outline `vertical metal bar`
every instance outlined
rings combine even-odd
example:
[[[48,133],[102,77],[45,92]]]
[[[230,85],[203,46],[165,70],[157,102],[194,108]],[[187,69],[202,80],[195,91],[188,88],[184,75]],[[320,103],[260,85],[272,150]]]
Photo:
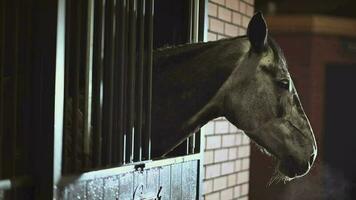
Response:
[[[114,47],[113,43],[114,37],[113,31],[115,30],[113,26],[114,26],[114,0],[106,0],[105,11],[105,35],[104,44],[105,42],[104,51],[104,81],[103,90],[104,94],[103,107],[103,128],[102,126],[103,134],[103,155],[102,159],[103,165],[110,165],[112,156],[112,128],[113,98],[113,59]]]
[[[55,99],[54,122],[54,141],[53,164],[53,185],[57,185],[61,177],[62,167],[63,130],[64,108],[64,97],[65,65],[65,27],[66,4],[66,0],[58,0],[57,28],[56,49],[56,61],[55,84]]]
[[[4,119],[4,73],[5,45],[4,46],[5,40],[5,10],[6,12],[5,5],[5,1],[1,1],[0,4],[0,10],[1,8],[0,15],[0,163],[4,163],[3,158],[3,148],[2,150],[3,144],[3,135],[4,131],[3,127]],[[0,180],[2,177],[2,172],[3,164],[0,164]]]
[[[143,109],[143,78],[144,56],[144,30],[145,4],[145,0],[138,0],[138,9],[137,28],[138,26],[137,35],[137,40],[138,53],[137,58],[138,61],[136,67],[137,67],[136,78],[136,110],[135,131],[135,136],[134,161],[142,161],[142,131]]]
[[[128,51],[128,95],[128,99],[127,103],[128,111],[128,123],[127,121],[128,127],[126,141],[126,163],[129,163],[133,161],[133,155],[134,143],[133,143],[135,135],[135,90],[136,54],[136,30],[137,8],[137,0],[130,0],[129,3],[129,35],[128,42],[129,40]]]
[[[105,0],[95,0],[94,17],[94,41],[93,64],[94,62],[93,71],[93,167],[97,167],[101,166],[102,148],[102,104],[103,96],[102,87],[103,75],[103,52],[104,22],[105,18],[104,17],[104,10]]]
[[[71,51],[70,44],[71,36],[72,38],[71,31],[70,21],[71,15],[71,2],[67,2],[65,6],[65,24],[64,22],[65,30],[65,58],[64,81],[64,125],[63,132],[64,130],[63,139],[63,153],[62,172],[66,173],[70,172],[70,164],[71,162],[70,147],[69,139],[71,136],[69,124],[70,119],[71,121],[71,117],[69,114],[69,107],[71,103],[69,96],[69,76],[70,72],[69,68],[70,64],[70,57]]]
[[[207,37],[208,23],[208,14],[207,12],[208,0],[199,0],[199,21],[198,40],[201,41],[207,41]]]
[[[72,164],[71,168],[72,172],[78,171],[82,164],[78,162],[80,154],[79,150],[82,150],[81,146],[82,142],[81,133],[79,129],[80,125],[80,121],[79,117],[80,107],[79,108],[80,100],[80,76],[81,56],[81,36],[82,26],[81,22],[82,14],[82,4],[83,4],[82,0],[79,0],[73,3],[75,3],[74,9],[75,11],[75,17],[70,20],[74,22],[73,26],[74,30],[71,34],[76,35],[72,38],[75,39],[70,42],[74,51],[72,55],[72,61],[70,64],[71,73],[72,77],[70,79],[70,85],[72,101],[72,128],[71,126],[72,140],[71,148],[72,150],[72,158],[71,162]]]
[[[144,88],[145,94],[145,100],[144,104],[145,112],[144,129],[142,149],[143,159],[147,160],[151,159],[151,113],[152,105],[151,107],[152,101],[152,70],[153,58],[152,60],[153,52],[153,32],[154,4],[154,0],[146,0],[146,5],[145,28],[145,32],[147,35],[145,41],[146,41],[145,48],[146,46],[145,57],[145,81],[144,85],[147,86]]]
[[[94,19],[94,0],[88,0],[87,25],[87,33],[86,56],[85,79],[85,95],[84,100],[85,98],[84,113],[84,150],[83,150],[85,157],[85,168],[90,167],[90,159],[91,151],[90,147],[92,138],[91,133],[91,129],[92,107],[92,85],[93,77],[92,79],[93,73],[93,41]]]
[[[116,3],[116,27],[115,36],[116,34],[115,43],[116,47],[115,52],[115,56],[114,79],[114,99],[115,113],[114,117],[113,144],[113,152],[112,159],[113,163],[119,165],[123,164],[124,150],[124,138],[125,116],[124,110],[125,90],[125,77],[126,69],[125,60],[126,51],[125,46],[127,34],[126,27],[126,7],[127,5],[126,0],[122,0]]]

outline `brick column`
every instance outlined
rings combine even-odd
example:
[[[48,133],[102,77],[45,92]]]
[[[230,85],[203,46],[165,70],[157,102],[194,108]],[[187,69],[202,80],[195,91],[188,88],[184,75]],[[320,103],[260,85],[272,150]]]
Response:
[[[250,150],[250,140],[243,132],[231,124],[224,118],[219,118],[210,122],[202,128],[202,133],[205,138],[204,163],[203,200],[227,200],[231,199],[248,200],[249,180]],[[208,36],[209,41],[241,35],[245,35],[248,23],[254,12],[254,0],[209,0],[208,7],[208,19],[209,23]]]

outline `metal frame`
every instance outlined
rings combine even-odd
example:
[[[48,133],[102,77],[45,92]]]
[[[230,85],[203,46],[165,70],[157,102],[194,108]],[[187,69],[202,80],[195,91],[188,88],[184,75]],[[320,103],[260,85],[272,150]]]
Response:
[[[75,85],[74,89],[73,108],[79,110],[80,76],[80,65],[85,65],[84,110],[84,143],[82,147],[85,154],[91,154],[93,163],[86,159],[83,167],[101,167],[128,164],[123,166],[110,169],[96,171],[82,174],[81,178],[86,177],[96,177],[105,174],[111,175],[134,169],[135,165],[143,163],[149,168],[192,160],[202,160],[201,154],[196,154],[151,162],[150,147],[151,149],[150,132],[152,92],[152,64],[153,30],[154,0],[136,0],[132,1],[124,0],[115,5],[113,0],[103,1],[82,1],[85,11],[76,17],[88,20],[86,24],[79,26],[77,40],[81,37],[79,32],[85,32],[84,43],[78,41],[76,49],[67,49],[69,42],[67,38],[72,33],[70,27],[63,26],[71,15],[67,11],[69,4],[64,0],[59,0],[55,3],[41,0],[36,2],[34,6],[42,11],[35,14],[33,19],[39,22],[34,28],[34,46],[38,51],[34,53],[33,71],[42,75],[39,79],[34,81],[34,85],[43,85],[41,89],[34,93],[32,106],[36,110],[33,121],[33,138],[34,150],[31,155],[33,159],[31,177],[20,177],[0,181],[0,189],[11,189],[32,186],[36,188],[35,198],[42,199],[52,198],[56,191],[56,187],[64,184],[71,176],[63,175],[63,136],[66,99],[68,86],[66,82],[68,71],[65,66],[71,63],[65,58],[74,50],[76,57],[73,62],[77,64],[73,75]],[[201,41],[202,37],[206,38],[206,26],[202,25],[202,16],[206,25],[206,0],[195,0],[192,4],[191,14],[194,19],[190,23],[190,36],[194,42]],[[71,114],[74,121],[72,129],[75,136],[78,131],[75,125],[79,123],[77,114]],[[188,144],[191,149],[189,153],[195,153],[193,137]],[[131,37],[137,31],[139,36],[136,44],[136,37]],[[86,46],[85,52],[81,53],[81,45]],[[198,12],[204,4],[204,14]],[[136,48],[138,48],[138,61],[136,62]],[[129,94],[130,99],[124,99],[125,94]],[[118,145],[126,147],[122,152]],[[129,116],[125,116],[126,111],[131,111]],[[131,31],[131,36],[127,35],[127,30]],[[128,18],[132,23],[126,23]],[[103,57],[104,53],[110,57]],[[84,58],[78,59],[81,54]],[[105,158],[101,155],[110,155]],[[115,139],[114,143],[108,142]],[[139,24],[137,29],[135,22]],[[120,102],[114,105],[114,101]],[[129,110],[124,109],[128,106]],[[122,67],[113,67],[118,65]]]

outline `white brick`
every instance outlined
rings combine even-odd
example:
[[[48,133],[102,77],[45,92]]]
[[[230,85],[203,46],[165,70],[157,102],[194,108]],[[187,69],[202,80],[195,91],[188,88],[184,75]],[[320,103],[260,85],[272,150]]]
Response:
[[[243,183],[247,183],[249,180],[249,171],[242,171],[243,172],[239,172],[237,175],[237,183],[239,184]]]
[[[254,5],[254,0],[243,0],[246,2],[251,5]]]
[[[214,162],[214,152],[212,151],[207,151],[205,152],[204,153],[204,164],[210,164]]]
[[[208,15],[212,16],[217,17],[217,12],[218,6],[215,4],[209,3],[208,6]]]
[[[215,121],[215,132],[216,134],[227,133],[229,132],[229,125],[228,121],[224,121],[226,120],[222,121]]]
[[[217,34],[209,32],[208,31],[207,40],[210,41],[216,41],[217,39]],[[214,132],[214,125],[212,125],[212,129],[213,128],[211,132],[209,132],[208,130],[206,131],[210,133],[205,133],[208,134],[213,134]],[[214,124],[211,122],[209,123],[207,124]]]
[[[232,174],[228,176],[228,186],[232,186],[236,185],[236,174]]]
[[[228,160],[228,149],[217,149],[219,150],[215,150],[214,155],[214,162],[219,162]]]
[[[242,16],[242,26],[246,28],[247,28],[248,24],[249,24],[250,18],[245,16]]]
[[[223,20],[226,21],[231,22],[232,12],[229,10],[220,6],[218,8],[218,18]]]
[[[222,163],[221,167],[221,171],[222,175],[229,174],[233,172],[234,172],[234,161],[229,161],[231,162]]]
[[[215,191],[223,189],[227,187],[227,176],[222,176],[224,177],[221,177],[213,179],[213,190]]]
[[[249,144],[250,142],[250,138],[245,134],[241,134],[243,135],[242,138],[242,143],[245,144]]]
[[[225,4],[225,0],[209,0],[212,2],[223,5]]]
[[[223,135],[222,138],[222,146],[225,147],[230,147],[235,145],[235,136],[234,134],[230,134],[228,135]]]
[[[246,35],[246,28],[239,28],[239,35]]]
[[[229,38],[223,35],[218,34],[218,40],[227,38]]]
[[[205,200],[219,200],[220,198],[220,193],[218,192],[214,193],[213,193],[205,196]]]
[[[246,14],[246,3],[242,1],[238,2],[240,3],[239,6],[239,11],[242,13]]]
[[[211,149],[220,148],[221,146],[221,137],[219,136],[207,136],[206,139],[206,149]]]
[[[237,126],[232,125],[234,124],[229,123],[229,131],[230,133],[234,133],[238,131],[239,130],[235,127]]]
[[[216,164],[214,165],[210,165],[205,167],[205,178],[207,179],[219,176],[220,174],[221,167],[220,164]]]
[[[237,145],[237,146],[242,144],[242,135],[243,134],[239,133],[235,135],[235,145]]]
[[[230,189],[223,190],[221,193],[221,199],[224,200],[229,200],[233,199],[233,188],[228,188]]]
[[[241,187],[240,186],[236,186],[235,188],[234,186],[234,198],[240,197],[241,195]]]
[[[229,36],[234,37],[238,35],[238,27],[235,25],[230,24],[226,23],[225,24],[225,34]]]
[[[250,147],[249,145],[247,146],[242,146],[238,147],[238,158],[242,158],[249,157],[250,155]]]
[[[241,171],[242,167],[242,165],[241,167],[242,161],[240,160],[236,160],[235,163],[235,170],[236,172]]]
[[[242,21],[242,17],[240,13],[233,12],[232,18],[232,22],[237,25],[241,25]]]
[[[254,13],[254,9],[253,6],[247,4],[246,7],[246,14],[251,17],[252,17]]]
[[[243,196],[245,197],[241,197],[237,200],[248,200],[248,196]]]
[[[224,23],[221,21],[216,19],[210,18],[209,20],[210,22],[209,29],[214,32],[221,33],[225,32],[224,31]]]
[[[239,7],[239,0],[226,0],[225,4],[226,6],[227,7],[233,10],[238,11]]]
[[[241,195],[247,195],[248,194],[249,184],[247,183],[242,185],[241,186]]]
[[[204,132],[203,134],[207,135],[214,134],[214,122],[210,122],[208,123],[202,127],[202,131]],[[209,35],[214,35],[215,37],[214,41],[215,39],[216,41],[216,37],[217,35],[212,33],[208,33],[208,37],[209,39]]]
[[[228,158],[229,160],[233,160],[237,158],[237,148],[229,148]]]
[[[242,160],[242,170],[244,170],[249,169],[250,163],[250,159],[248,158],[246,158]]]
[[[203,186],[203,194],[207,194],[213,191],[213,180],[206,180],[208,181],[204,181]]]

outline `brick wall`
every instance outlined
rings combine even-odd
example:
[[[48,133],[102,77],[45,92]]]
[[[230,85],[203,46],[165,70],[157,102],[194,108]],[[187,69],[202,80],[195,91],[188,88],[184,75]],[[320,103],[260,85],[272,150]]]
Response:
[[[204,164],[203,200],[226,200],[231,199],[248,200],[249,180],[250,150],[250,140],[243,132],[231,124],[224,118],[219,118],[210,122],[202,128],[202,132],[205,137]],[[254,0],[209,0],[208,7],[208,19],[209,23],[208,36],[209,41],[246,34],[246,30],[248,23],[254,12]]]

